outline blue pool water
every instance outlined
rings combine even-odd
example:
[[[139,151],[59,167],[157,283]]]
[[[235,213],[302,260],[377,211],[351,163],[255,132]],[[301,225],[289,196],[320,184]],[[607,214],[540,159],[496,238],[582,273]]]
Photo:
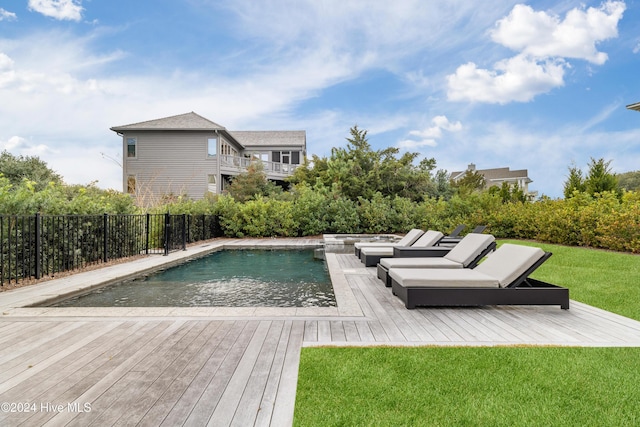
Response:
[[[321,307],[336,306],[335,297],[325,262],[314,258],[314,250],[223,250],[147,276],[104,287],[56,304],[57,307],[264,307]]]

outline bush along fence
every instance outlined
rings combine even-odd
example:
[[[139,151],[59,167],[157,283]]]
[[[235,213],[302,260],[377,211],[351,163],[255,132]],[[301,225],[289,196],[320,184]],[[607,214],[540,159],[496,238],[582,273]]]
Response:
[[[30,279],[38,279],[58,273],[82,268],[91,265],[143,254],[159,254],[166,255],[173,251],[186,249],[186,244],[222,236],[218,217],[214,215],[174,215],[168,213],[164,214],[124,215],[62,215],[0,216],[0,286]]]

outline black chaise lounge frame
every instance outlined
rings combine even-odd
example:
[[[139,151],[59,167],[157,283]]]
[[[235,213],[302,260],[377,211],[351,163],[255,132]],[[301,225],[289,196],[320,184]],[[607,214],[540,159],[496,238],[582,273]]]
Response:
[[[548,252],[520,276],[506,287],[498,288],[460,287],[404,287],[391,277],[392,292],[403,301],[407,309],[412,309],[418,306],[473,306],[496,305],[560,305],[560,309],[569,309],[569,290],[565,288],[527,277],[553,254]]]
[[[463,237],[459,236],[459,233],[455,234],[457,235],[452,235],[446,236],[439,242],[442,244],[454,244],[460,241]],[[472,233],[480,234],[484,232],[488,226],[484,225],[479,225],[474,228],[471,232]]]

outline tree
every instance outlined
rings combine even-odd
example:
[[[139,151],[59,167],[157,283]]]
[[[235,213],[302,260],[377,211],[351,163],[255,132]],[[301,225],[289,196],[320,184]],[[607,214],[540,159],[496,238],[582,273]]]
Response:
[[[527,198],[522,189],[517,184],[511,184],[505,181],[501,186],[493,186],[488,189],[490,194],[498,195],[501,199],[503,203],[514,202],[519,202],[523,203],[527,201]]]
[[[436,187],[436,193],[433,197],[441,198],[445,200],[449,200],[455,192],[455,190],[452,186],[448,171],[443,169],[441,169],[436,172],[434,180]]]
[[[606,161],[602,158],[596,160],[592,157],[588,166],[588,173],[584,179],[582,172],[573,164],[569,169],[569,176],[564,186],[564,194],[565,198],[571,198],[577,192],[585,193],[591,196],[605,192],[614,192],[620,195],[620,190],[617,177],[610,169],[611,160]]]
[[[586,192],[586,187],[582,172],[574,163],[569,168],[569,175],[566,182],[565,180],[563,193],[566,200],[567,199],[572,198],[575,192]]]
[[[462,178],[453,183],[453,186],[458,189],[458,192],[465,193],[475,191],[482,191],[486,185],[486,181],[483,175],[477,171],[467,170]]]
[[[57,184],[62,182],[62,177],[49,168],[46,163],[35,156],[15,156],[5,150],[0,155],[0,173],[14,186],[19,186],[24,179],[34,182],[35,190],[38,191],[44,189],[52,182]]]
[[[619,187],[622,189],[629,191],[640,191],[640,171],[635,171],[631,172],[627,172],[617,175]]]
[[[405,153],[398,157],[399,149],[392,147],[381,150],[373,150],[367,139],[367,131],[359,129],[357,125],[350,129],[350,134],[346,148],[332,148],[330,159],[314,156],[312,162],[306,162],[296,170],[290,181],[295,184],[305,183],[311,186],[322,185],[327,188],[336,189],[342,195],[353,201],[363,198],[369,200],[377,193],[386,196],[406,197],[416,201],[438,193],[432,174],[435,167],[435,159],[424,159],[416,165],[417,153]]]
[[[602,193],[606,191],[617,192],[619,191],[617,178],[611,171],[610,166],[611,160],[607,161],[601,158],[597,160],[591,158],[589,169],[585,182],[586,192],[592,195],[598,193]]]
[[[251,162],[246,171],[234,177],[229,187],[228,193],[238,201],[243,202],[259,196],[268,196],[282,191],[277,185],[267,179],[264,170],[264,166],[261,161]]]

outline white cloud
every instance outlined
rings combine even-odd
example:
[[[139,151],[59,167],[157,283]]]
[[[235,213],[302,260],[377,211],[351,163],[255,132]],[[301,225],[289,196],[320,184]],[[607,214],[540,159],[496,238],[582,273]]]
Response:
[[[0,21],[6,20],[7,21],[12,21],[17,20],[17,15],[2,8],[0,8]]]
[[[435,116],[431,121],[432,125],[422,130],[413,130],[409,132],[410,137],[417,137],[412,139],[405,139],[400,141],[395,145],[399,148],[404,149],[409,149],[423,147],[434,147],[438,145],[437,140],[441,138],[443,134],[443,130],[450,132],[457,132],[463,129],[460,121],[450,122],[448,118],[443,115]]]
[[[525,102],[532,100],[536,95],[547,92],[552,89],[565,84],[563,80],[565,63],[559,60],[547,60],[540,62],[521,54],[511,58],[497,62],[494,66],[494,70],[481,69],[471,62],[458,67],[455,74],[447,76],[448,86],[448,99],[452,101],[469,101],[504,104],[514,101]]]
[[[608,58],[606,53],[597,51],[596,43],[618,36],[617,25],[621,18],[625,9],[625,3],[617,1],[609,1],[596,8],[591,7],[586,10],[575,8],[569,11],[563,20],[556,16],[543,11],[534,11],[530,6],[519,4],[514,7],[508,16],[498,21],[495,29],[490,33],[493,41],[511,49],[536,58],[557,57],[583,59],[601,66]]]
[[[432,119],[433,126],[427,128],[423,130],[414,130],[409,132],[411,136],[416,136],[424,138],[434,138],[439,139],[442,135],[442,129],[452,132],[458,131],[462,129],[462,124],[458,121],[453,123],[449,121],[447,117],[443,115],[439,115]]]
[[[25,138],[18,136],[12,136],[6,141],[0,141],[0,150],[5,150],[14,154],[28,156],[39,156],[48,153],[53,153],[56,151],[43,144],[34,144]]]
[[[64,20],[81,21],[83,8],[80,4],[81,0],[29,0],[28,5],[29,9],[47,16],[60,20]]]
[[[7,55],[1,52],[0,53],[0,89],[8,85],[15,79],[15,75],[13,67],[15,62]]]
[[[14,136],[5,141],[1,141],[0,139],[0,146],[1,150],[11,151],[22,148],[20,147],[24,145],[25,145],[26,141],[25,139],[18,136]]]
[[[410,150],[423,147],[435,147],[438,145],[435,139],[426,138],[418,141],[407,139],[399,141],[396,145],[397,148],[403,149]]]
[[[496,62],[491,69],[480,68],[473,62],[459,66],[455,73],[447,76],[448,87],[447,94],[449,100],[505,104],[513,101],[528,102],[538,95],[564,85],[564,72],[570,65],[565,58],[582,59],[601,66],[607,59],[607,54],[596,49],[596,43],[617,36],[617,25],[625,9],[625,3],[617,1],[608,1],[599,8],[589,8],[585,10],[574,8],[567,13],[564,20],[543,11],[536,12],[529,6],[519,4],[514,7],[508,16],[498,21],[491,35],[493,41],[519,52],[516,56]]]

